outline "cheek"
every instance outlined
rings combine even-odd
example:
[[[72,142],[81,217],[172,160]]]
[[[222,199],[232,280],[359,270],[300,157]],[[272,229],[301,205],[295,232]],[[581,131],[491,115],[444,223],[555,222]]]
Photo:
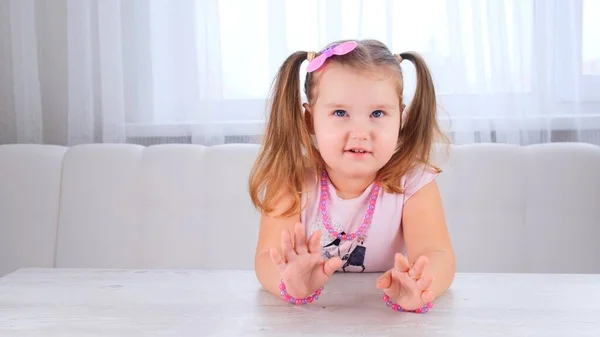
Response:
[[[378,137],[384,140],[389,143],[391,141],[393,142],[397,141],[398,137],[398,133],[399,133],[397,129],[392,129],[388,130],[385,130],[377,133]]]
[[[399,126],[393,124],[380,130],[376,133],[378,142],[382,148],[385,152],[393,152],[395,149],[397,144],[399,131]]]
[[[315,135],[319,148],[323,152],[327,152],[332,151],[339,148],[340,144],[344,142],[343,136],[338,132],[334,130],[316,130]]]
[[[318,124],[315,124],[315,138],[320,152],[325,153],[333,152],[334,151],[338,151],[340,146],[344,143],[344,136],[343,132],[340,128],[333,125],[328,125],[328,123],[323,121],[319,121]]]

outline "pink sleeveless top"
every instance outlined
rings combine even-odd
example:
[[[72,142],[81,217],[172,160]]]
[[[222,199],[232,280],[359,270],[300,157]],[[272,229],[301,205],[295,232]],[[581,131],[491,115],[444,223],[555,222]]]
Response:
[[[319,209],[320,185],[319,181],[310,180],[310,185],[306,189],[303,201],[304,208],[301,214],[301,222],[305,225],[307,237],[317,230],[321,230],[322,235],[320,245],[323,258],[328,259],[334,256],[339,256],[344,263],[339,271],[344,272],[384,272],[393,267],[395,252],[405,253],[401,222],[404,203],[418,190],[436,178],[437,173],[422,166],[418,166],[407,173],[401,182],[404,190],[403,194],[386,193],[382,188],[378,196],[370,226],[364,234],[351,241],[345,241],[340,244],[340,240],[328,233],[323,224],[321,213]],[[354,233],[360,226],[368,208],[372,185],[368,186],[358,198],[344,200],[338,197],[330,181],[328,184],[330,197],[327,204],[327,210],[333,229],[340,233]]]

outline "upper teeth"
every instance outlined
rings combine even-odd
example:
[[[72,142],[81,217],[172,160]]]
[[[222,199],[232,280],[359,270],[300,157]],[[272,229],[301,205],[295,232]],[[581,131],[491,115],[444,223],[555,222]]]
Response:
[[[361,153],[366,151],[362,150],[354,149],[351,151],[356,152],[361,152]]]

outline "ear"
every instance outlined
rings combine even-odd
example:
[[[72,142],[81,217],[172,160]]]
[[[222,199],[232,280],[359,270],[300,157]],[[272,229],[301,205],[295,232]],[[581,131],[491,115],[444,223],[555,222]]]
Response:
[[[304,120],[306,124],[309,134],[313,135],[314,133],[314,127],[313,120],[312,109],[308,103],[303,103],[304,113]]]

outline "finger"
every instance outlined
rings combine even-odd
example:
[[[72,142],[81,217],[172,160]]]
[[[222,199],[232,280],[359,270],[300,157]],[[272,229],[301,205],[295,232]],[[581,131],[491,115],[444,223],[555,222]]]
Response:
[[[433,302],[433,301],[435,298],[435,296],[433,292],[429,290],[427,290],[423,292],[421,296],[422,300],[425,304],[429,302]]]
[[[277,250],[276,248],[271,248],[269,251],[269,255],[272,261],[279,271],[279,272],[283,272],[286,266],[286,264],[281,255]]]
[[[409,272],[409,276],[410,274],[411,278],[417,279],[421,278],[422,275],[425,267],[428,262],[428,260],[426,256],[420,256],[414,264],[410,269]]]
[[[399,270],[393,269],[389,270],[389,274],[388,279],[389,283],[386,288],[382,290],[389,296],[396,299],[401,295],[402,290],[405,286],[406,280],[402,280],[408,278],[406,273],[398,271]]]
[[[282,233],[282,242],[281,242],[283,254],[284,259],[288,262],[290,262],[294,260],[297,255],[292,246],[292,244],[291,237],[289,232],[286,228]]]
[[[392,270],[388,270],[378,278],[376,284],[377,288],[382,289],[386,289],[390,287],[392,283]]]
[[[295,250],[297,254],[306,254],[308,251],[305,232],[302,223],[296,223],[294,227],[295,239]]]
[[[409,270],[410,266],[405,256],[404,255],[400,253],[396,253],[395,258],[395,262],[394,267],[397,271],[401,272],[405,272]]]
[[[416,281],[409,276],[407,272],[401,272],[395,269],[392,272],[392,273],[394,280],[398,283],[398,287],[402,288],[411,289],[415,289],[416,287]]]
[[[323,271],[328,277],[330,276],[337,270],[342,266],[343,261],[338,257],[333,257],[325,262],[324,264],[323,262]]]
[[[433,276],[431,275],[424,275],[426,276],[422,276],[417,282],[417,285],[420,290],[424,291],[430,288],[431,285],[433,280]]]
[[[321,231],[316,231],[309,237],[308,244],[308,249],[309,253],[319,253],[320,251],[320,247]]]

